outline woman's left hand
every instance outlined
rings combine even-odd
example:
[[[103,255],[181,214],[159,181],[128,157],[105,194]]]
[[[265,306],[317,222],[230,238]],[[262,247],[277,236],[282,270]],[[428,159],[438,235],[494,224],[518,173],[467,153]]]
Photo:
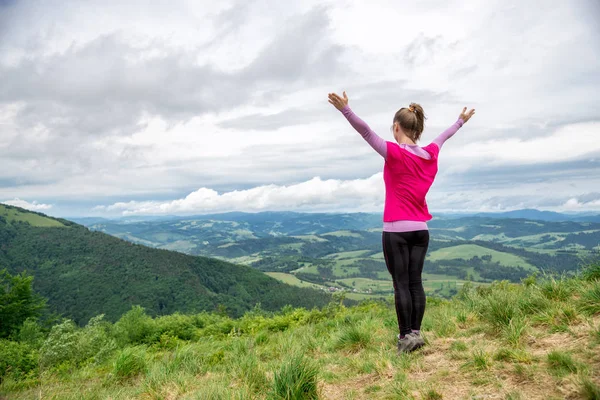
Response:
[[[343,93],[343,98],[338,95],[334,93],[329,93],[328,97],[329,99],[329,103],[330,103],[336,107],[337,109],[341,111],[344,107],[348,105],[348,98],[345,91]]]

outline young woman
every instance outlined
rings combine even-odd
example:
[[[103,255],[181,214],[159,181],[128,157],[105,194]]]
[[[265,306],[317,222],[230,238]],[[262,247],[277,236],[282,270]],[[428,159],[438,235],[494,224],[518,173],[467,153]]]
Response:
[[[416,145],[423,131],[425,117],[423,109],[419,104],[411,103],[409,107],[404,107],[397,111],[393,119],[392,129],[395,141],[387,142],[370,129],[368,125],[353,113],[348,104],[348,96],[343,91],[343,97],[333,93],[329,93],[329,102],[337,108],[375,151],[384,158],[384,178],[386,193],[383,217],[384,223],[382,237],[383,251],[387,268],[393,279],[396,312],[399,326],[398,345],[398,352],[410,352],[426,344],[419,333],[426,305],[426,301],[421,275],[429,241],[429,234],[426,221],[431,219],[425,198],[433,182],[438,170],[438,154],[444,142],[455,134],[475,113],[474,108],[468,112],[465,106],[456,122],[441,134],[429,145],[422,147]]]

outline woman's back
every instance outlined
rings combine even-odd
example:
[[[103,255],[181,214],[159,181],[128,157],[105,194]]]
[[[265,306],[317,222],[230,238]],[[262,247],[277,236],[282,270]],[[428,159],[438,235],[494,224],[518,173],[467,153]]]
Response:
[[[439,149],[438,145],[434,143],[422,148],[415,146],[406,147],[392,142],[386,142],[387,147],[384,170],[384,179],[386,191],[384,214],[384,221],[388,222],[401,220],[418,221],[427,221],[432,218],[427,206],[425,198],[434,180],[438,170],[438,159]]]

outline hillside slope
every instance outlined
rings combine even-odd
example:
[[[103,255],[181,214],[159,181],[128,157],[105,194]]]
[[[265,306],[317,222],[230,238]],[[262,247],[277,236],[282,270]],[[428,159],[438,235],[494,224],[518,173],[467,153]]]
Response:
[[[0,341],[0,380],[3,375],[1,357],[7,355],[16,367],[6,370],[0,393],[14,399],[49,398],[74,399],[317,399],[329,400],[364,399],[508,399],[517,400],[600,399],[600,269],[598,265],[581,278],[547,279],[539,282],[529,277],[522,285],[497,282],[486,288],[465,287],[457,297],[449,301],[429,298],[422,329],[427,345],[414,353],[397,355],[395,347],[398,329],[393,304],[384,302],[371,302],[348,308],[333,303],[321,310],[287,309],[272,316],[257,308],[240,319],[208,314],[164,316],[152,319],[133,309],[114,325],[95,321],[83,328],[77,328],[66,322],[54,327],[47,338],[17,342]]]
[[[52,218],[11,206],[0,205],[0,268],[6,268],[12,273],[26,270],[35,277],[34,289],[48,299],[50,308],[83,324],[93,315],[106,314],[106,319],[115,320],[134,305],[141,305],[154,315],[207,310],[223,309],[231,315],[240,315],[260,302],[265,310],[275,310],[287,305],[310,307],[326,305],[330,297],[324,292],[288,286],[256,270],[209,258],[191,256],[171,251],[155,249],[133,244],[99,232],[91,232],[87,228],[65,220]]]

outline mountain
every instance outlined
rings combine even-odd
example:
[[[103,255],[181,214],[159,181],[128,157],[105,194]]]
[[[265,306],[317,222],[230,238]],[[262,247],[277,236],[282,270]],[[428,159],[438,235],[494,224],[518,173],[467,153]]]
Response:
[[[154,316],[177,312],[196,312],[202,310],[226,310],[229,315],[239,316],[259,303],[266,310],[276,310],[286,305],[305,307],[323,306],[329,302],[330,296],[321,291],[292,287],[251,268],[209,258],[191,256],[176,252],[156,249],[134,244],[62,219],[57,219],[15,207],[0,204],[0,268],[7,268],[11,274],[26,270],[34,276],[34,289],[48,300],[50,308],[81,323],[98,314],[105,314],[107,319],[115,320],[134,305],[142,305]]]
[[[253,267],[283,282],[301,287],[319,287],[323,289],[344,291],[347,298],[356,300],[386,297],[392,293],[391,283],[381,250],[381,216],[376,214],[330,214],[270,212],[253,214],[241,213],[181,217],[159,221],[110,221],[90,225],[90,229],[101,231],[129,241],[153,247],[216,258]],[[600,223],[567,221],[544,221],[519,218],[498,218],[479,216],[452,218],[443,216],[428,222],[431,238],[424,267],[424,286],[427,294],[451,298],[466,281],[488,283],[495,279],[505,279],[516,283],[533,273],[565,273],[574,271],[591,258],[598,257],[600,248]]]
[[[327,238],[315,238],[311,236],[336,235],[340,232],[355,232],[352,237],[342,233],[345,238],[334,251],[361,250],[361,244],[380,249],[381,215],[363,213],[349,214],[271,213],[251,214],[239,213],[182,217],[167,220],[151,221],[104,221],[86,225],[91,229],[107,233],[132,242],[165,249],[180,251],[188,254],[232,258],[248,255],[271,248],[276,245],[282,248],[294,246],[298,249],[299,243],[309,241],[311,246],[301,246],[306,250],[315,251],[316,243],[326,246]],[[495,216],[464,216],[460,218],[438,217],[428,223],[433,240],[483,241],[506,244],[513,247],[534,248],[543,252],[550,250],[592,250],[600,244],[600,223],[571,221],[550,221],[516,218],[528,214],[525,210],[523,214],[513,213],[514,218]],[[350,245],[356,236],[369,236],[352,247],[345,246],[343,241]],[[532,216],[548,215],[533,209]],[[313,253],[303,252],[305,256],[316,257]]]
[[[535,209],[523,209],[504,212],[492,213],[488,212],[484,213],[448,214],[441,214],[442,217],[451,218],[478,217],[500,219],[522,219],[542,221],[553,222],[571,221],[576,222],[600,222],[600,214],[580,213],[570,214],[547,211],[543,211]]]

